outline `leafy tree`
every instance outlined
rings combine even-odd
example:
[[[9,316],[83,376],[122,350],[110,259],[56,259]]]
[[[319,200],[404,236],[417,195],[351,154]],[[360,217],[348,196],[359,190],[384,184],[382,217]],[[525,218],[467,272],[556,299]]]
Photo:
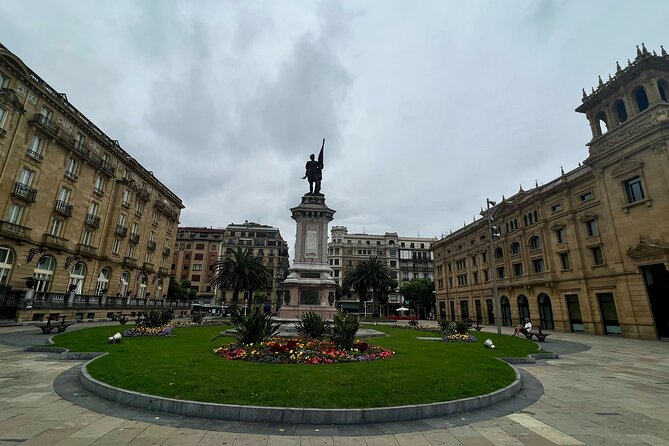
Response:
[[[386,296],[390,291],[396,287],[396,282],[392,277],[385,263],[377,257],[371,257],[367,260],[361,261],[352,269],[347,272],[342,284],[345,290],[354,289],[358,293],[361,312],[370,290],[371,292],[373,304],[372,311],[375,312],[379,298]]]
[[[193,300],[197,299],[197,291],[191,288],[191,282],[188,280],[183,280],[178,283],[175,277],[170,277],[169,286],[167,297],[168,300]]]
[[[216,262],[212,265],[216,274],[211,283],[212,287],[218,287],[224,290],[233,290],[233,303],[237,303],[240,291],[244,290],[249,291],[249,296],[253,296],[254,290],[263,289],[267,288],[271,283],[272,278],[263,264],[261,259],[252,255],[252,250],[237,248],[232,254],[232,256]]]
[[[400,291],[404,298],[405,302],[409,302],[409,308],[416,308],[420,318],[420,310],[423,309],[423,316],[427,316],[428,312],[435,306],[434,286],[434,282],[429,279],[420,278],[418,279],[413,279],[402,284]]]

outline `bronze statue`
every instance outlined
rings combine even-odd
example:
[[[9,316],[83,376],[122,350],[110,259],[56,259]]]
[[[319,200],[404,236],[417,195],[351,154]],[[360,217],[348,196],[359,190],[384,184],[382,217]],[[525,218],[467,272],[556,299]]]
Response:
[[[310,191],[311,194],[320,194],[322,177],[322,171],[324,166],[323,161],[323,149],[324,151],[325,138],[323,138],[322,146],[317,161],[315,159],[315,155],[311,153],[310,159],[305,166],[305,175],[302,179],[308,179]]]

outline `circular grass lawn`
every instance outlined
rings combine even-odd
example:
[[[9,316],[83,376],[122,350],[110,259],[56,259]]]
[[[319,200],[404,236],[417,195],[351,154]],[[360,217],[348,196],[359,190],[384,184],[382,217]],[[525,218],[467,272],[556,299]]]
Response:
[[[88,365],[88,371],[94,378],[114,386],[143,393],[172,398],[207,402],[264,406],[318,408],[361,408],[395,406],[446,401],[485,394],[502,388],[514,382],[515,372],[507,363],[497,360],[494,356],[521,357],[538,351],[537,345],[524,339],[487,333],[476,333],[478,343],[451,343],[417,340],[416,336],[439,336],[439,334],[385,326],[374,326],[378,330],[386,333],[385,337],[369,339],[371,343],[392,349],[397,354],[390,358],[366,362],[329,365],[265,364],[226,360],[214,354],[212,349],[235,340],[226,336],[212,341],[224,327],[214,326],[176,328],[169,337],[142,337],[124,338],[120,344],[108,345],[106,339],[124,327],[104,326],[63,333],[54,337],[54,345],[76,351],[108,351],[108,355],[97,359]],[[485,348],[482,341],[491,338],[496,346],[495,351]]]

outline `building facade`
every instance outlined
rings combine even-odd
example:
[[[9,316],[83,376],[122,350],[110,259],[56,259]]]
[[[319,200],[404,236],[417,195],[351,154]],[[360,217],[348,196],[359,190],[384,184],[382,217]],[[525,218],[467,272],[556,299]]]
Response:
[[[490,212],[496,228],[491,251],[488,215],[438,241],[433,245],[438,314],[449,319],[479,319],[485,324],[495,324],[493,277],[498,289],[501,325],[512,326],[527,317],[544,329],[653,338],[669,336],[669,225],[665,222],[669,212],[669,57],[663,48],[659,56],[641,47],[634,61],[625,68],[618,66],[615,75],[588,94],[584,90],[582,104],[575,110],[586,115],[592,131],[588,157],[583,165],[546,184],[527,191],[522,190],[491,207]]]
[[[162,299],[167,291],[169,267],[182,201],[152,174],[72,105],[64,94],[57,92],[19,59],[0,44],[0,213],[0,286],[24,289],[29,281],[36,293],[73,292],[78,295],[126,297],[141,299]]]
[[[233,290],[224,290],[221,294],[221,302],[246,306],[252,303],[262,304],[264,311],[277,312],[284,300],[283,282],[286,276],[289,265],[288,243],[282,238],[279,228],[247,221],[242,224],[230,224],[225,229],[221,249],[221,259],[232,255],[233,251],[238,248],[251,250],[253,254],[262,259],[272,279],[271,287],[263,290],[253,290],[254,296],[249,296],[249,290],[244,290],[239,296],[239,302],[233,302]],[[263,295],[262,301],[250,300],[255,296]]]
[[[172,257],[171,274],[177,281],[187,280],[191,282],[191,288],[197,291],[198,297],[203,303],[220,301],[221,291],[211,287],[211,282],[215,275],[213,264],[218,261],[223,252],[223,241],[226,230],[222,228],[190,227],[179,227],[177,232],[176,247]]]
[[[406,237],[400,236],[395,232],[387,232],[383,234],[366,234],[348,233],[346,226],[332,226],[328,251],[328,262],[333,271],[333,277],[340,287],[347,272],[360,262],[374,256],[384,260],[391,275],[398,283],[398,288],[388,297],[388,310],[391,312],[400,307],[403,301],[399,289],[403,283],[415,278],[423,278],[433,280],[433,270],[431,246],[435,242],[435,238]],[[357,312],[359,308],[358,297],[353,293],[345,292],[340,301],[340,307],[345,310]]]

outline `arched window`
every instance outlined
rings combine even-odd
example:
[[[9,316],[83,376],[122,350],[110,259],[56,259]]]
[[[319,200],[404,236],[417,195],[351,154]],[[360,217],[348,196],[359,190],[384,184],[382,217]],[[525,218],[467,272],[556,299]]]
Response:
[[[526,296],[522,294],[518,296],[518,306],[520,319],[520,323],[524,323],[525,319],[530,319],[530,313],[528,300]]]
[[[495,258],[498,259],[502,259],[503,257],[503,249],[500,247],[498,247],[495,251]]]
[[[596,117],[597,126],[599,131],[600,135],[606,133],[608,130],[608,123],[606,115],[604,112],[600,112]]]
[[[502,326],[512,326],[512,320],[510,302],[507,296],[502,296],[500,302],[501,302],[502,320]]]
[[[667,96],[667,92],[668,86],[667,82],[661,79],[657,81],[658,91],[660,95],[661,100],[665,102],[668,102]]]
[[[49,256],[43,256],[40,260],[37,266],[34,271],[34,278],[36,281],[35,287],[35,291],[40,292],[45,292],[49,290],[51,281],[52,281],[53,272],[55,268],[55,261],[53,257]]]
[[[106,293],[108,289],[108,285],[109,279],[111,275],[111,271],[109,267],[104,267],[100,272],[97,280],[96,287],[96,295],[101,295]]]
[[[536,250],[541,248],[541,244],[540,239],[538,236],[532,236],[530,240],[530,250]]]
[[[0,246],[0,286],[9,284],[9,277],[13,264],[13,258],[14,256],[12,251],[9,247]]]
[[[120,281],[119,294],[122,298],[123,297],[127,296],[129,293],[128,286],[130,278],[129,272],[125,271],[124,271],[121,276]]]
[[[76,262],[71,271],[68,286],[68,291],[75,291],[76,294],[82,294],[82,291],[84,280],[86,273],[86,265],[82,262]]]
[[[649,103],[647,95],[645,91],[644,87],[641,86],[637,88],[635,93],[635,97],[639,111],[642,111],[648,108]]]
[[[138,286],[136,296],[137,298],[142,299],[146,296],[146,290],[147,286],[148,278],[146,274],[141,274],[138,279]]]
[[[516,242],[515,242],[511,244],[511,254],[515,255],[520,254],[520,248],[521,250],[520,243]]]
[[[551,301],[548,295],[542,292],[538,297],[539,310],[540,318],[540,324],[543,329],[553,329],[554,325],[552,309]]]
[[[615,110],[617,115],[618,121],[619,124],[624,122],[627,120],[628,116],[624,102],[621,100],[617,100],[614,105]]]

